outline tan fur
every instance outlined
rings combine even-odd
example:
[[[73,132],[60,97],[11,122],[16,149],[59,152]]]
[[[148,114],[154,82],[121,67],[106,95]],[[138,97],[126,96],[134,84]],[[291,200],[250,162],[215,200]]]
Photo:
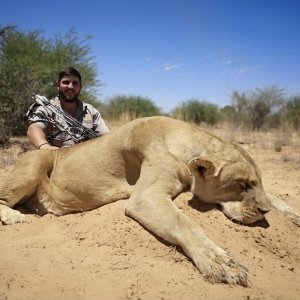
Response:
[[[270,209],[271,205],[263,189],[259,170],[252,159],[242,148],[223,141],[191,124],[165,117],[149,117],[135,120],[100,138],[68,148],[55,151],[43,150],[32,151],[24,155],[0,185],[0,219],[3,223],[10,224],[25,221],[24,215],[12,208],[17,204],[23,203],[40,214],[51,213],[59,215],[90,210],[121,199],[128,199],[126,214],[140,223],[149,230],[170,243],[180,246],[204,276],[211,281],[247,285],[247,270],[239,263],[230,258],[224,250],[214,244],[205,234],[199,225],[181,212],[171,200],[183,191],[189,190],[203,202],[220,203],[225,214],[231,219],[248,224],[262,219],[265,213]]]

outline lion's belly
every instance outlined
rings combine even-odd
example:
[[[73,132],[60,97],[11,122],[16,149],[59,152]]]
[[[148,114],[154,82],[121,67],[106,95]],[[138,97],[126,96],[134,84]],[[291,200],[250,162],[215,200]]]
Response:
[[[26,202],[26,206],[37,214],[40,215],[44,215],[50,213],[57,215],[63,215],[71,213],[82,212],[91,210],[99,207],[105,204],[98,201],[86,201],[84,202],[75,197],[70,201],[59,201],[55,201],[53,198],[46,197],[42,198],[38,198],[38,200]]]
[[[129,185],[125,179],[116,178],[112,176],[107,176],[101,179],[95,179],[97,176],[90,180],[83,182],[75,178],[64,181],[57,181],[54,175],[49,181],[45,182],[41,185],[37,194],[37,201],[31,203],[31,207],[36,211],[43,212],[40,214],[51,213],[58,215],[64,215],[70,213],[88,211],[99,207],[103,205],[123,199],[128,199],[132,192],[133,187]]]

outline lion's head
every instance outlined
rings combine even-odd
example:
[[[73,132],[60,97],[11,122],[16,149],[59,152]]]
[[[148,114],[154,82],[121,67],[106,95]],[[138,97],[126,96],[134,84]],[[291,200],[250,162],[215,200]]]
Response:
[[[220,204],[225,215],[232,220],[247,224],[253,223],[262,219],[267,212],[271,209],[271,204],[263,189],[260,171],[252,159],[242,150],[238,149],[237,153],[230,158],[222,159],[210,156],[210,158],[202,157],[195,158],[189,162],[188,167],[193,177],[191,192],[203,202]]]

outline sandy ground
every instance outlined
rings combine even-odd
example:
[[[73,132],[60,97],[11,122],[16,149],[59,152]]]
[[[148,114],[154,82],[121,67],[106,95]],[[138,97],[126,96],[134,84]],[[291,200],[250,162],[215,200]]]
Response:
[[[211,239],[249,269],[249,288],[224,284],[213,284],[205,281],[193,264],[178,249],[159,240],[133,220],[124,215],[125,200],[89,212],[58,217],[50,215],[39,217],[31,214],[27,215],[27,223],[8,226],[0,225],[0,299],[44,300],[49,299],[165,299],[243,299],[247,300],[262,299],[300,300],[300,228],[278,211],[274,210],[268,213],[265,220],[254,226],[244,226],[230,222],[216,207],[200,205],[189,192],[181,195],[175,200],[176,205],[200,224]],[[262,171],[265,190],[278,196],[300,212],[300,147],[299,136],[290,134],[288,139],[271,133],[249,134],[232,132],[228,134],[216,130],[216,134],[222,134],[225,139],[234,139],[242,143],[256,161]],[[0,151],[0,180],[5,172],[19,155],[20,147],[16,144],[9,149]],[[279,143],[282,147],[281,151],[275,151],[274,145]]]

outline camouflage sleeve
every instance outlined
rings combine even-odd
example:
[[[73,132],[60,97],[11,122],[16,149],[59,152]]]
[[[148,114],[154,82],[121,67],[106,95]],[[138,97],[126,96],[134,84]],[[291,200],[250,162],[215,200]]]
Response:
[[[93,120],[93,129],[96,133],[96,134],[100,136],[110,132],[110,131],[105,122],[101,116],[100,112],[92,106],[90,105],[88,105],[88,109],[90,112],[92,116]]]
[[[42,106],[33,104],[29,109],[26,115],[27,115],[27,120],[29,125],[33,123],[39,123],[39,124],[41,128],[45,128],[48,122],[45,120],[49,115],[48,111]]]
[[[99,132],[99,135],[103,135],[109,132],[111,132],[110,131],[105,122],[101,116],[99,112],[98,112],[94,115],[93,116],[93,130],[98,134]]]

